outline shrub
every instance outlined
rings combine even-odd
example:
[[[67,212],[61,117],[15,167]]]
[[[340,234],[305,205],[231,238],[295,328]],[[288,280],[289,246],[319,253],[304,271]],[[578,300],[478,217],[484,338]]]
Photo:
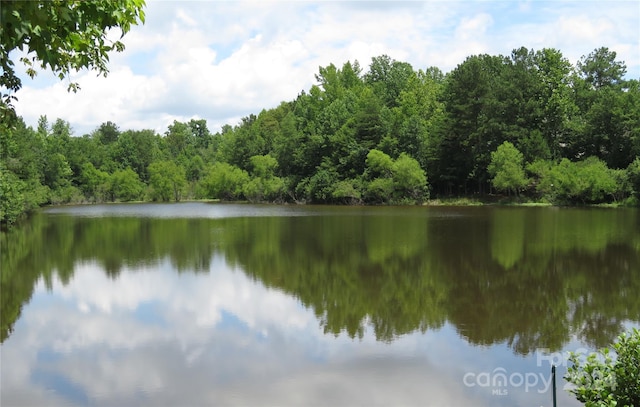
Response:
[[[618,341],[612,346],[616,356],[615,360],[609,348],[605,348],[596,353],[589,354],[585,360],[581,360],[578,354],[571,353],[569,359],[572,364],[568,369],[565,379],[575,386],[569,391],[588,407],[603,406],[640,406],[640,330],[634,328],[630,333],[625,333],[618,337]]]

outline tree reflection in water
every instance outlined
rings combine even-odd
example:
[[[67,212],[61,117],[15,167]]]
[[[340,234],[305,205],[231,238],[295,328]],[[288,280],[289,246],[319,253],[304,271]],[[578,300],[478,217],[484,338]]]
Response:
[[[488,345],[505,342],[518,354],[528,354],[538,348],[560,349],[573,335],[596,348],[608,344],[623,330],[623,321],[640,321],[640,228],[637,210],[518,208],[355,208],[309,209],[309,216],[255,216],[255,207],[250,217],[211,218],[153,217],[79,217],[71,215],[40,214],[2,238],[2,342],[8,337],[23,305],[30,301],[34,286],[41,277],[50,288],[54,274],[64,283],[71,281],[77,264],[94,260],[115,280],[126,266],[153,266],[168,258],[176,272],[208,273],[213,254],[222,254],[228,263],[241,269],[253,279],[294,296],[314,311],[326,334],[360,337],[369,325],[379,341],[392,341],[403,334],[439,328],[447,321],[457,328],[459,335],[472,344]]]

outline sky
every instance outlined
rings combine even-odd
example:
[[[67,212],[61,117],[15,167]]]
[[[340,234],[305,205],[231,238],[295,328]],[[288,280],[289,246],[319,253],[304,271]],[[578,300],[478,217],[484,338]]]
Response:
[[[125,52],[110,55],[109,77],[96,76],[96,72],[82,71],[61,82],[51,72],[40,72],[34,80],[22,73],[23,87],[17,94],[16,109],[28,125],[36,127],[39,115],[46,115],[51,123],[58,117],[70,122],[75,136],[88,134],[104,122],[112,121],[122,129],[152,129],[161,135],[174,120],[205,119],[211,132],[217,132],[224,124],[237,125],[241,118],[292,100],[315,84],[318,69],[332,63],[338,67],[348,61],[358,61],[365,72],[374,56],[387,55],[396,60],[410,63],[415,70],[436,66],[446,73],[452,70],[469,56],[478,54],[509,55],[513,49],[523,46],[535,50],[557,48],[573,64],[599,47],[606,47],[617,53],[618,61],[626,62],[628,79],[640,79],[640,2],[636,0],[614,1],[451,1],[252,1],[146,1],[146,24],[134,27],[124,38]],[[76,93],[67,92],[69,81],[77,82],[82,89]]]

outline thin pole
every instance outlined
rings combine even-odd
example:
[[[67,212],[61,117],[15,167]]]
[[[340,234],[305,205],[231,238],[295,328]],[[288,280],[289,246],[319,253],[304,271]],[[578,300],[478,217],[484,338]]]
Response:
[[[557,407],[556,394],[556,366],[554,365],[552,365],[551,371],[552,375],[552,379],[553,387],[552,385],[553,393],[553,407]]]

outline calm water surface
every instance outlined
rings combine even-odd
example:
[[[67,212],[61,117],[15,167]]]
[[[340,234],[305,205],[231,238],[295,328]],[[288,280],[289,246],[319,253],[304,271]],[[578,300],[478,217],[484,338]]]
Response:
[[[588,351],[612,342],[619,333],[640,323],[640,214],[639,210],[467,207],[321,207],[186,203],[114,205],[50,208],[19,229],[1,237],[1,406],[27,405],[76,406],[190,405],[292,406],[323,405],[551,406],[550,360],[558,364],[558,405],[580,406],[565,390],[563,356],[568,351]]]

